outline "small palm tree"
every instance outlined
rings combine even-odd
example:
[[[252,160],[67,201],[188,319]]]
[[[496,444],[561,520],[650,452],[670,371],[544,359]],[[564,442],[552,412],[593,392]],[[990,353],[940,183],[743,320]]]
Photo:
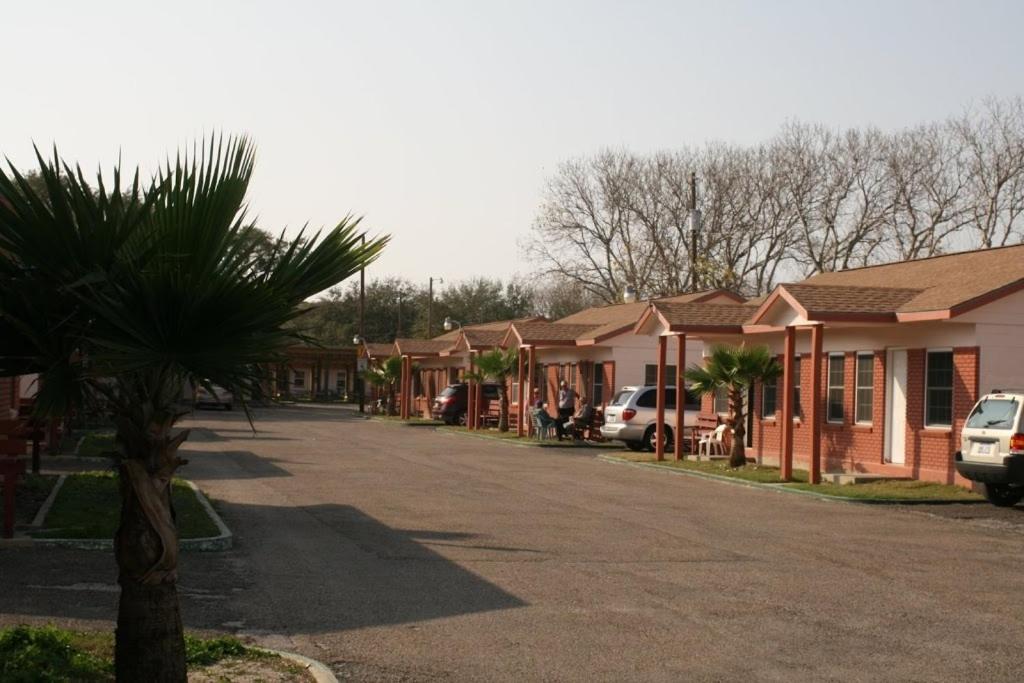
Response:
[[[498,429],[502,432],[509,432],[509,414],[508,379],[517,372],[518,356],[518,349],[511,348],[506,350],[496,349],[478,356],[476,360],[477,372],[473,373],[473,379],[479,381],[494,380],[499,386],[499,414]]]
[[[402,375],[402,359],[396,355],[384,360],[380,365],[369,368],[364,375],[365,380],[374,387],[385,390],[385,406],[386,414],[390,416],[397,414],[395,407],[396,386]]]
[[[221,385],[239,397],[260,396],[270,366],[285,361],[284,350],[304,336],[289,325],[303,314],[303,301],[339,283],[375,259],[388,239],[362,240],[357,219],[347,218],[321,237],[275,242],[269,259],[257,260],[255,227],[246,218],[244,200],[254,164],[253,148],[246,138],[213,140],[171,161],[144,187],[137,171],[126,185],[119,169],[90,188],[80,169],[37,155],[44,188],[33,187],[16,169],[0,170],[0,376],[40,373],[41,383],[35,406],[40,416],[61,416],[95,403],[115,422],[121,509],[114,551],[121,589],[116,630],[115,668],[118,681],[186,681],[185,650],[176,584],[178,573],[178,538],[170,482],[185,461],[176,452],[190,433],[174,427],[185,413],[179,403],[188,384]]]
[[[770,380],[778,377],[784,370],[766,346],[731,346],[721,345],[714,347],[704,367],[694,365],[685,371],[685,378],[690,384],[690,390],[697,395],[711,394],[720,389],[726,389],[729,399],[732,427],[732,434],[729,463],[732,468],[746,465],[745,442],[744,397],[755,382]]]

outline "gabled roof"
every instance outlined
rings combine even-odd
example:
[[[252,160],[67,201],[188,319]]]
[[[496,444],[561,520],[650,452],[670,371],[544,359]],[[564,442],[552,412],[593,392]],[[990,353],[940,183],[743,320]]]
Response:
[[[714,304],[694,302],[684,302],[658,301],[650,303],[648,309],[636,323],[634,331],[638,332],[653,318],[657,318],[668,332],[740,333],[744,324],[756,309],[752,304]]]
[[[818,274],[796,284],[781,285],[767,297],[751,321],[758,324],[771,307],[781,298],[807,319],[827,321],[906,321],[951,318],[1024,288],[1024,245],[958,253],[916,260]]]
[[[396,340],[394,345],[396,354],[401,355],[420,356],[424,357],[429,356],[438,356],[443,351],[449,349],[452,345],[451,340],[444,340],[432,339],[428,340],[420,339],[401,338]]]
[[[431,339],[436,340],[447,340],[454,343],[458,340],[463,330],[486,331],[500,331],[503,335],[510,323],[523,321],[526,322],[539,322],[546,321],[546,317],[538,316],[495,321],[483,323],[478,323],[468,324],[436,336]]]
[[[369,358],[386,358],[395,355],[395,347],[393,343],[364,343],[363,348],[364,354]]]
[[[525,345],[566,346],[575,346],[578,338],[600,326],[594,325],[536,322],[521,322],[512,324],[502,341],[501,346],[505,347]]]

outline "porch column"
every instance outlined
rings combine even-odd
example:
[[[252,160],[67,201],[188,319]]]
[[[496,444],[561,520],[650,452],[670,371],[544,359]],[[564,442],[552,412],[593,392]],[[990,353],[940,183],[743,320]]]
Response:
[[[784,355],[783,393],[782,410],[780,468],[780,478],[784,481],[790,481],[792,477],[793,455],[793,400],[795,387],[793,374],[794,370],[795,341],[796,329],[790,325],[785,332]]]
[[[475,416],[477,412],[475,404],[476,393],[475,390],[475,382],[471,377],[467,382],[467,412],[466,423],[467,429],[475,429]],[[471,373],[475,370],[475,352],[469,351],[469,369]]]
[[[533,390],[535,386],[536,379],[535,375],[536,361],[536,347],[532,345],[528,347],[527,363],[528,365],[527,371],[528,381],[528,392],[526,395],[526,402],[532,402]],[[527,431],[528,435],[533,436],[534,430],[532,420],[532,407],[527,413],[529,421],[527,425]]]
[[[517,404],[518,415],[517,426],[517,437],[523,437],[525,429],[524,421],[526,416],[524,393],[525,380],[524,371],[525,366],[523,350],[521,347],[517,354],[517,381],[518,385]]]
[[[820,323],[811,327],[812,379],[810,428],[811,451],[809,469],[809,483],[816,484],[821,483],[821,437],[822,391],[821,387],[822,371],[822,343],[823,327]]]
[[[658,355],[656,401],[656,460],[660,461],[664,460],[665,408],[666,362],[667,342],[667,336],[658,336]]]
[[[409,373],[409,356],[402,356],[401,367],[401,381],[400,385],[401,397],[400,413],[399,414],[401,419],[408,419],[408,395]]]
[[[685,333],[676,336],[677,342],[676,373],[676,397],[674,455],[675,460],[683,460],[683,451],[685,419],[685,384],[683,375],[685,367],[686,336]]]

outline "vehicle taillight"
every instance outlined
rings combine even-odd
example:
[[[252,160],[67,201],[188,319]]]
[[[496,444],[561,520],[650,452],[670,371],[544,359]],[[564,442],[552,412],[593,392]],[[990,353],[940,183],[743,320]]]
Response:
[[[1013,434],[1010,438],[1010,451],[1024,451],[1024,434],[1019,433]]]
[[[624,409],[621,414],[622,420],[625,422],[627,422],[636,416],[636,410],[632,409]]]

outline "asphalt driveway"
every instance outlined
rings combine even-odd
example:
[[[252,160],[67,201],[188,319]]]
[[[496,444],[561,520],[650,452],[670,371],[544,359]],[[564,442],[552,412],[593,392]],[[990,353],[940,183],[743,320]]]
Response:
[[[339,408],[263,410],[255,437],[239,413],[198,412],[183,473],[206,489],[237,537],[235,550],[182,556],[183,617],[191,628],[231,632],[320,659],[354,680],[1018,680],[1024,644],[1024,602],[1021,598],[1024,526],[1010,522],[988,523],[810,499],[601,462],[584,451],[525,448],[411,427],[364,421]],[[0,549],[0,622],[45,621],[109,628],[117,596],[111,555],[48,549]]]

